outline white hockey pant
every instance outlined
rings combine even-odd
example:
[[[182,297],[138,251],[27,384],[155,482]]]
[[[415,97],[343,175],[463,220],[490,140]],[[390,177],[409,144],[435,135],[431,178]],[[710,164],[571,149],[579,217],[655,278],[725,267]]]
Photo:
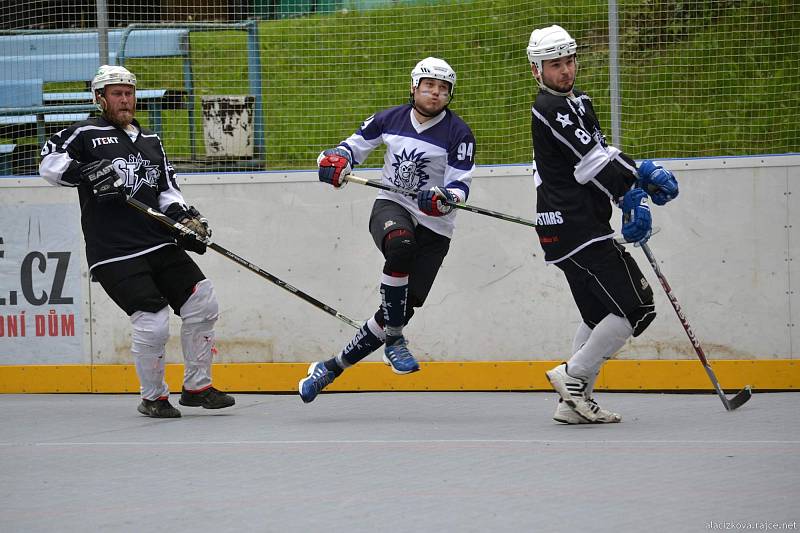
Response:
[[[219,310],[213,285],[210,280],[204,279],[195,286],[192,294],[180,310],[180,315],[182,320],[181,331],[181,339],[184,362],[184,377],[183,384],[185,389],[193,391],[204,389],[211,385],[211,368],[215,339],[214,325],[218,318]]]
[[[583,322],[578,326],[573,343],[573,355],[567,362],[570,375],[587,380],[585,397],[591,398],[594,385],[602,364],[620,350],[634,331],[627,319],[610,313],[604,318],[592,329]]]
[[[169,389],[165,381],[165,348],[169,335],[169,307],[166,306],[156,313],[137,311],[130,318],[133,329],[131,350],[134,357],[135,367],[140,383],[141,398],[152,400],[169,396]]]

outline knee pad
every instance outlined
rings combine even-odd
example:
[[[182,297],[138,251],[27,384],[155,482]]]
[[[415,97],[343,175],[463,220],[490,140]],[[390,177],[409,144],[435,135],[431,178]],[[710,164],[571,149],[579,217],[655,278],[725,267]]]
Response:
[[[154,313],[142,311],[136,311],[130,318],[133,330],[132,333],[132,351],[134,356],[149,355],[163,355],[164,351],[169,335],[169,307],[165,306],[160,310]]]
[[[407,274],[412,270],[413,262],[417,249],[417,244],[416,239],[413,233],[405,229],[399,229],[390,232],[385,236],[383,250],[385,261],[384,271],[395,272]]]
[[[180,315],[184,324],[199,323],[204,323],[213,324],[218,319],[219,311],[218,304],[213,285],[210,280],[204,279],[197,283],[194,288],[192,293],[180,309]]]
[[[630,323],[633,330],[633,336],[636,337],[642,333],[656,317],[655,305],[652,302],[647,304],[643,304],[636,308],[633,312],[627,313],[626,317]]]

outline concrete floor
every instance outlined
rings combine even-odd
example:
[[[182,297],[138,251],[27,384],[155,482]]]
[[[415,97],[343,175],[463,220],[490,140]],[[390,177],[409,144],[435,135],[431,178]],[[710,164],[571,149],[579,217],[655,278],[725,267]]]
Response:
[[[624,415],[622,424],[565,426],[550,421],[555,401],[553,393],[365,393],[357,394],[324,394],[307,406],[295,395],[238,394],[236,407],[218,412],[182,407],[182,420],[152,420],[136,413],[137,397],[130,395],[0,395],[0,532],[287,531],[363,532],[626,531],[705,531],[718,529],[800,527],[800,393],[757,394],[737,412],[726,412],[716,395],[599,394],[598,401]]]

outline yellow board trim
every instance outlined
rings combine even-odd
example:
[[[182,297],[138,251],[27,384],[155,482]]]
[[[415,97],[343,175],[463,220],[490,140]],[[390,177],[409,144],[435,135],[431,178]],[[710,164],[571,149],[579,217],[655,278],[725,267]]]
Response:
[[[383,363],[364,362],[349,369],[326,390],[337,391],[551,391],[543,372],[556,365],[558,361],[485,361],[481,362],[422,362],[420,372],[403,376],[396,375]],[[0,393],[131,393],[140,391],[134,365],[0,365]],[[614,391],[685,391],[712,390],[712,386],[701,364],[693,360],[613,360],[604,365],[595,389]],[[242,392],[295,392],[300,379],[306,376],[309,363],[244,363],[214,364],[213,369],[214,385],[222,390]],[[793,360],[718,360],[711,364],[721,386],[728,390],[739,389],[748,384],[758,391],[800,389],[800,362]],[[183,365],[169,363],[166,370],[167,381],[172,391],[181,391]]]

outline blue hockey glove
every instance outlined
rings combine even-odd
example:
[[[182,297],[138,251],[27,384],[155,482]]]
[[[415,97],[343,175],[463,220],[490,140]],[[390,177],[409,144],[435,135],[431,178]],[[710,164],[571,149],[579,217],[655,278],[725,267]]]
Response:
[[[665,204],[678,196],[679,192],[678,183],[674,175],[669,171],[660,166],[655,164],[650,160],[645,160],[639,167],[638,172],[640,179],[638,185],[649,193],[653,203],[660,206]]]
[[[431,216],[442,216],[447,214],[454,208],[449,204],[458,203],[459,199],[455,194],[446,188],[434,187],[429,190],[421,191],[417,194],[417,200],[419,209],[424,213]]]
[[[320,181],[331,184],[336,188],[339,188],[346,184],[345,177],[351,173],[352,160],[349,151],[340,147],[324,150],[318,157],[318,176]]]
[[[623,236],[627,242],[636,243],[640,245],[645,243],[650,237],[652,229],[652,220],[647,198],[647,194],[642,188],[633,188],[624,195],[621,207],[623,216],[623,224],[621,230]]]
[[[127,192],[125,188],[125,181],[116,171],[111,161],[107,159],[102,159],[84,165],[80,167],[81,176],[82,180],[90,185],[93,194],[98,202],[117,201],[124,201],[127,197]]]

